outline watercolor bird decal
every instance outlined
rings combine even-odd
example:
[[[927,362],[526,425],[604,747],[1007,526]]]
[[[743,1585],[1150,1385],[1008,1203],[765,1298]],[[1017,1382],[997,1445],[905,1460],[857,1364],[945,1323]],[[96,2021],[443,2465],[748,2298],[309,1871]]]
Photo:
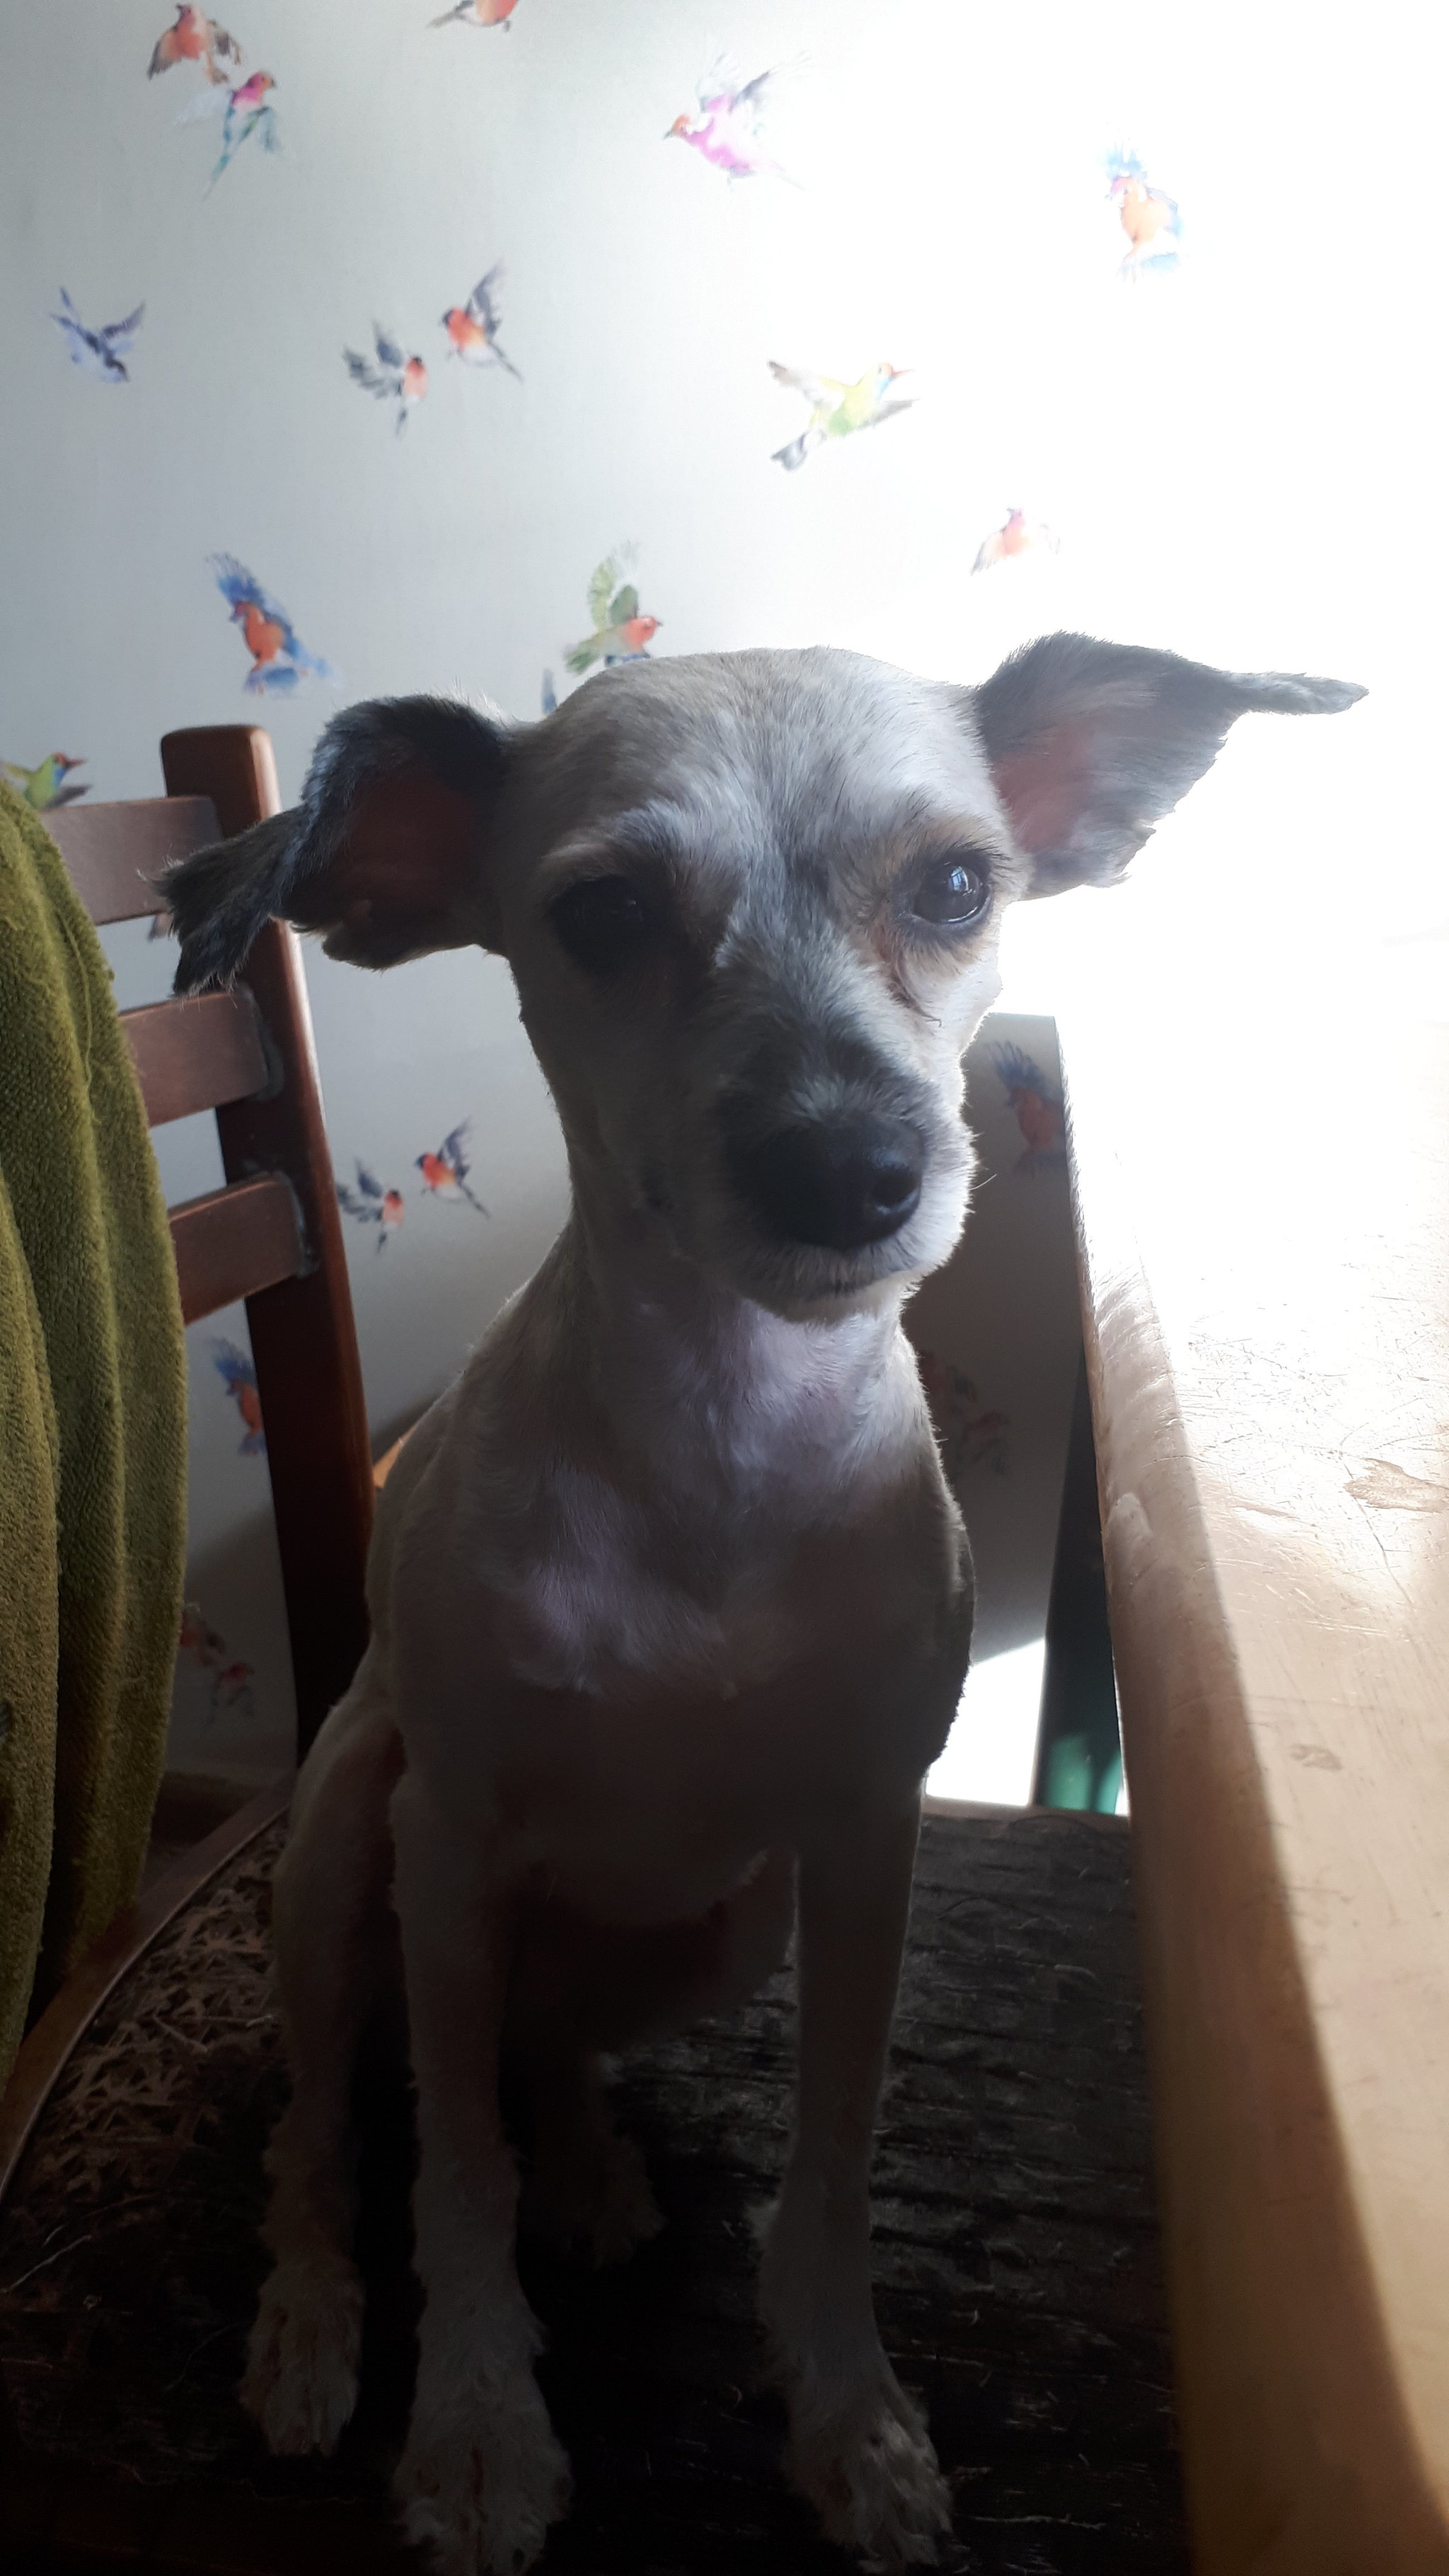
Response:
[[[1018,1175],[1030,1176],[1039,1171],[1061,1165],[1064,1160],[1064,1110],[1061,1096],[1052,1090],[1035,1061],[1012,1042],[994,1044],[988,1051],[1023,1137],[1025,1149],[1013,1168]]]
[[[303,647],[284,611],[237,559],[227,554],[210,558],[218,588],[229,604],[232,622],[238,625],[253,663],[243,686],[248,694],[280,694],[292,692],[304,674],[335,683],[339,677],[332,665]]]
[[[1060,539],[1045,523],[1028,519],[1022,509],[1013,507],[999,527],[992,530],[983,541],[972,566],[973,575],[1028,553],[1044,550],[1055,553],[1060,551]]]
[[[497,295],[504,271],[497,262],[476,284],[464,305],[451,305],[441,317],[449,342],[449,353],[472,365],[499,364],[521,382],[521,372],[503,352],[498,342],[499,318]]]
[[[239,149],[255,134],[259,135],[262,147],[268,153],[276,152],[279,140],[276,113],[268,101],[268,94],[276,85],[272,75],[263,69],[250,76],[248,80],[228,93],[224,121],[222,151],[208,187],[208,193],[221,177]]]
[[[115,385],[129,382],[129,372],[122,359],[129,353],[145,312],[144,302],[124,319],[94,330],[86,327],[65,287],[60,288],[62,311],[51,316],[65,335],[71,363],[101,381]]]
[[[228,1663],[215,1675],[213,1689],[212,1716],[228,1715],[249,1717],[253,1714],[252,1684],[255,1677],[253,1669],[245,1660],[238,1658]]]
[[[395,432],[400,435],[406,428],[410,410],[424,399],[428,385],[428,370],[420,355],[406,356],[400,344],[380,324],[373,322],[375,361],[346,348],[342,355],[353,382],[379,400],[389,400],[396,404]]]
[[[182,111],[182,123],[218,114],[223,117],[222,148],[204,193],[208,197],[245,143],[255,134],[266,153],[276,153],[280,142],[278,118],[268,96],[277,86],[272,74],[260,69],[233,88],[207,88]]]
[[[253,1714],[252,1684],[254,1679],[253,1668],[243,1660],[236,1658],[213,1676],[210,1716],[214,1720],[223,1716],[250,1720]]]
[[[342,1182],[335,1183],[338,1202],[344,1213],[363,1225],[376,1228],[376,1250],[384,1250],[390,1233],[395,1232],[404,1220],[405,1208],[401,1193],[395,1188],[383,1186],[367,1166],[356,1159],[356,1189]]]
[[[1149,183],[1144,165],[1134,152],[1119,146],[1107,157],[1108,195],[1118,208],[1119,220],[1128,244],[1118,275],[1129,284],[1147,272],[1170,272],[1179,266],[1183,225],[1176,200]]]
[[[69,784],[67,773],[85,764],[84,756],[69,756],[53,751],[32,770],[9,760],[0,761],[0,768],[15,782],[18,793],[37,814],[53,811],[89,793],[89,782]]]
[[[464,1150],[472,1122],[466,1119],[446,1137],[436,1153],[426,1152],[416,1158],[415,1167],[422,1173],[424,1186],[436,1198],[449,1203],[467,1202],[482,1216],[490,1213],[467,1183],[471,1167]]]
[[[211,1341],[213,1363],[224,1383],[227,1394],[235,1403],[244,1429],[238,1453],[250,1456],[265,1454],[265,1440],[255,1368],[250,1357],[228,1340],[218,1337]]]
[[[582,675],[597,661],[607,666],[618,662],[649,658],[647,647],[663,621],[652,615],[641,615],[637,586],[623,580],[623,559],[618,555],[607,557],[596,569],[588,585],[587,599],[594,630],[564,655],[569,671]]]
[[[787,173],[765,152],[761,138],[769,85],[776,74],[767,69],[745,83],[721,64],[699,85],[697,116],[679,115],[663,138],[683,141],[730,180],[766,174],[790,182]]]
[[[518,0],[458,0],[458,5],[430,21],[431,27],[437,27],[456,22],[475,25],[479,27],[501,26],[505,33],[509,32],[508,24]]]
[[[1008,1471],[1006,1436],[1010,1418],[999,1411],[983,1409],[978,1389],[968,1375],[927,1348],[917,1353],[921,1378],[941,1450],[946,1480],[955,1492],[968,1471],[979,1466],[1003,1477]]]
[[[178,1644],[180,1653],[189,1656],[210,1681],[209,1719],[214,1720],[223,1715],[249,1717],[253,1714],[252,1685],[255,1678],[253,1668],[243,1659],[232,1657],[225,1637],[208,1621],[197,1602],[184,1603]]]
[[[203,1669],[220,1670],[228,1659],[226,1639],[207,1620],[199,1604],[189,1601],[184,1603],[179,1638],[179,1651],[190,1655]]]
[[[911,407],[915,397],[893,398],[892,387],[907,371],[883,362],[868,370],[852,384],[771,362],[770,371],[778,383],[803,396],[811,406],[811,415],[804,432],[772,455],[787,471],[797,471],[816,446],[873,426]]]
[[[197,63],[210,84],[225,86],[228,78],[221,65],[228,60],[239,67],[243,59],[241,49],[229,32],[194,5],[180,5],[174,25],[157,40],[148,68],[148,79],[152,79],[181,62]]]

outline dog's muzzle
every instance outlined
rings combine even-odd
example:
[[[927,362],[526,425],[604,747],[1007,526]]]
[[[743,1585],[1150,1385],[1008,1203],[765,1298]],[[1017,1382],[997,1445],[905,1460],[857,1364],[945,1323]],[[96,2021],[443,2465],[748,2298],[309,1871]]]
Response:
[[[764,1229],[775,1241],[847,1251],[861,1249],[889,1238],[905,1224],[919,1204],[925,1163],[925,1143],[918,1129],[907,1120],[859,1114],[845,1120],[789,1126],[754,1142],[735,1142],[727,1154],[731,1181]]]

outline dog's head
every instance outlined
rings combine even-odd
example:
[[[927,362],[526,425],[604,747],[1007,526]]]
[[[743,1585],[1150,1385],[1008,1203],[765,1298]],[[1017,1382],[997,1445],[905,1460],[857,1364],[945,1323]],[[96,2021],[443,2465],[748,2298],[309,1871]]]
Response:
[[[1240,713],[1336,711],[1363,693],[1338,681],[1222,672],[1166,654],[1056,634],[1022,650],[975,690],[932,683],[844,651],[750,652],[617,666],[590,682],[541,723],[516,729],[471,708],[425,699],[359,704],[322,737],[299,807],[179,865],[164,886],[182,942],[179,990],[231,978],[267,917],[324,932],[329,953],[375,968],[444,947],[478,943],[509,958],[530,1035],[561,1110],[577,1184],[736,1290],[789,1318],[835,1311],[932,1270],[952,1250],[965,1214],[973,1154],[962,1120],[962,1054],[998,988],[997,939],[1005,905],[1086,882],[1108,884],[1211,761]]]

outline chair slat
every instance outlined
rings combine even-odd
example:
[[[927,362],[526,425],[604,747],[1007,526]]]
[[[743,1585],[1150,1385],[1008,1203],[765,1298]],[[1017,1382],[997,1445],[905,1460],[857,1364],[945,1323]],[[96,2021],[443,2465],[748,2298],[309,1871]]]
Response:
[[[257,1008],[250,992],[244,986],[233,991],[167,1001],[121,1014],[150,1127],[255,1095],[267,1088],[270,1072]]]
[[[154,881],[165,867],[220,838],[215,806],[208,796],[181,796],[94,805],[74,804],[44,817],[81,899],[94,922],[104,924],[158,913]]]
[[[295,1202],[287,1182],[275,1174],[233,1184],[171,1209],[170,1224],[184,1319],[188,1325],[232,1303],[297,1276],[304,1265]]]
[[[314,1043],[298,942],[289,928],[271,921],[255,941],[244,970],[284,1076],[279,1091],[218,1109],[217,1124],[225,1171],[235,1181],[259,1171],[284,1172],[295,1192],[308,1251],[308,1272],[249,1300],[248,1322],[262,1405],[268,1424],[268,1455],[296,1686],[299,1751],[303,1752],[351,1679],[368,1637],[364,1573],[374,1505],[368,1425],[347,1277],[346,1255],[317,1078]],[[281,801],[270,741],[260,728],[217,728],[168,734],[161,744],[163,776],[176,797],[200,792],[214,799],[221,830],[230,836],[279,811]]]

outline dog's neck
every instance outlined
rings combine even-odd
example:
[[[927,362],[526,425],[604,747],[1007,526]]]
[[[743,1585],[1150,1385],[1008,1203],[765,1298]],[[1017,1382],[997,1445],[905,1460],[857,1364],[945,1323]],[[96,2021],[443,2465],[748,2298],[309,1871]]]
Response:
[[[557,1342],[550,1362],[584,1383],[589,1413],[618,1463],[646,1472],[661,1494],[746,1504],[783,1484],[825,1496],[861,1479],[873,1483],[918,1432],[918,1381],[899,1327],[906,1285],[831,1318],[787,1322],[708,1275],[676,1250],[663,1220],[620,1204],[617,1195],[576,1172],[571,1217],[545,1268]]]

